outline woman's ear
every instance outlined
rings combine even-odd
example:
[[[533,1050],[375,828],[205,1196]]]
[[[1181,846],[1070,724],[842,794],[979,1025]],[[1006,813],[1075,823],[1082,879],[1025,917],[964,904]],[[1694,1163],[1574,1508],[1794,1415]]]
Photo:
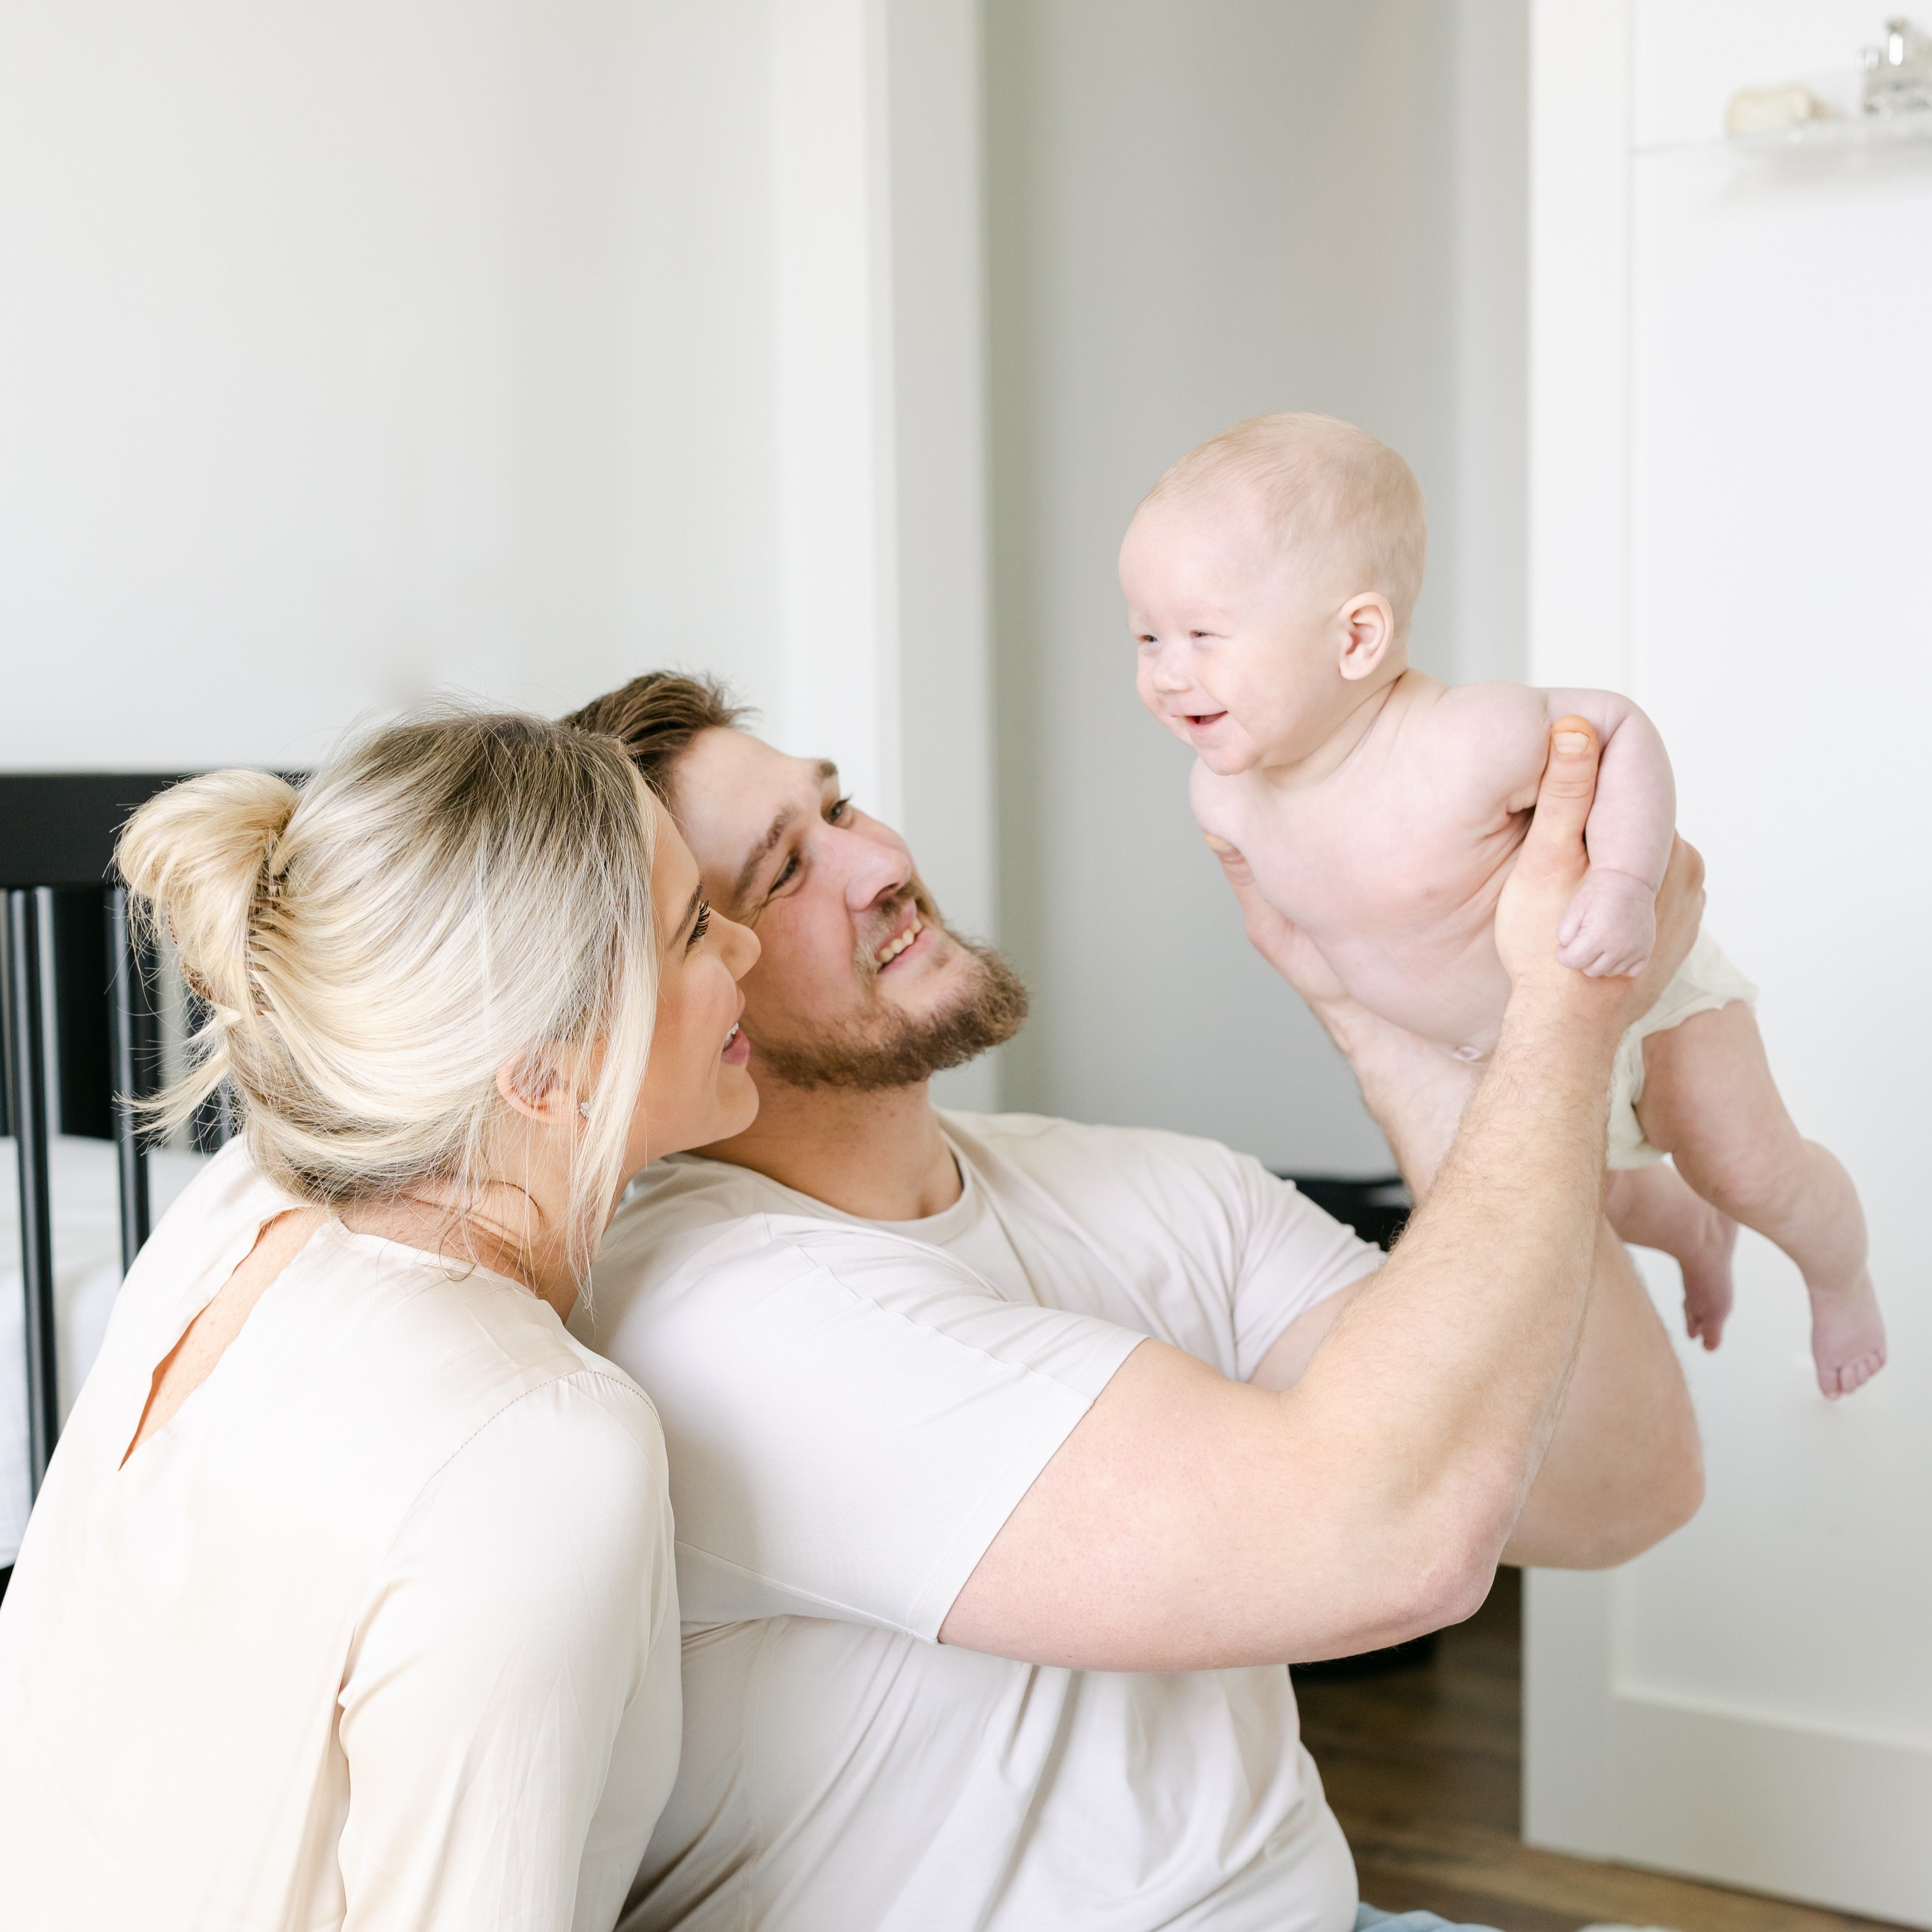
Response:
[[[539,1048],[524,1053],[499,1066],[495,1081],[502,1097],[514,1111],[550,1126],[562,1125],[579,1111],[577,1096],[553,1057]]]
[[[1384,659],[1394,640],[1394,628],[1392,606],[1380,593],[1360,593],[1348,600],[1337,614],[1337,622],[1342,633],[1339,668],[1344,679],[1355,682],[1370,676]]]

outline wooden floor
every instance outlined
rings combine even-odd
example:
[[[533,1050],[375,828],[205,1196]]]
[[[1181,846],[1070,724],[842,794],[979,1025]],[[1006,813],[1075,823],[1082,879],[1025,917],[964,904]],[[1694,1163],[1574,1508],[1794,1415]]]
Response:
[[[1467,1624],[1444,1634],[1433,1664],[1372,1676],[1325,1681],[1297,1678],[1304,1736],[1357,1858],[1363,1899],[1384,1910],[1430,1910],[1453,1920],[1496,1926],[1505,1932],[1570,1932],[1596,1922],[1696,1932],[1868,1932],[1875,1922],[1532,1849],[1520,1842],[1520,1576],[1504,1570],[1486,1608]]]

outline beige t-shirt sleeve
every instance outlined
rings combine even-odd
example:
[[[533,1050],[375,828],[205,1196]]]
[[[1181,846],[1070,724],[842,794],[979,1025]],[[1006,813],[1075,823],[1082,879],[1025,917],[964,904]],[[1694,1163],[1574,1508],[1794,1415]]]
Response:
[[[340,1740],[349,1764],[350,1811],[339,1843],[348,1932],[548,1932],[611,1925],[674,1775],[681,1723],[670,1520],[662,1439],[648,1403],[620,1378],[588,1370],[522,1395],[471,1438],[428,1486],[380,1564],[340,1690]]]
[[[1381,1252],[1248,1155],[1228,1154],[1224,1186],[1237,1235],[1237,1258],[1232,1274],[1232,1316],[1235,1351],[1234,1379],[1250,1380],[1273,1345],[1298,1315],[1376,1271],[1383,1258]]]
[[[872,1623],[933,1640],[958,1591],[1022,1496],[1143,1336],[1087,1316],[1006,1300],[945,1252],[886,1233],[845,1225],[761,1216],[740,1222],[706,1247],[660,1288],[634,1300],[601,1342],[622,1366],[647,1377],[669,1438],[682,1613],[688,1624],[794,1614]]]

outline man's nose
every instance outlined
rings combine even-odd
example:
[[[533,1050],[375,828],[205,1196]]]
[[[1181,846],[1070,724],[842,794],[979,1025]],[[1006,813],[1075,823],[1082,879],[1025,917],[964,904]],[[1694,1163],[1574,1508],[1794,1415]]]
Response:
[[[854,912],[863,912],[880,900],[902,892],[913,877],[910,855],[895,840],[889,843],[867,837],[861,832],[849,831],[842,834],[849,847],[846,898]]]

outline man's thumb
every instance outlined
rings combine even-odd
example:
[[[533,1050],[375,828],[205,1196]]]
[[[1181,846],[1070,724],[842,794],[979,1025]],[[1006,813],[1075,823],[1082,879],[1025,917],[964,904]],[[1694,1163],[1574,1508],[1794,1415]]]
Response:
[[[1534,824],[1534,834],[1539,842],[1580,839],[1594,798],[1600,743],[1596,729],[1581,716],[1569,716],[1558,720],[1552,729],[1547,762],[1539,790]]]

